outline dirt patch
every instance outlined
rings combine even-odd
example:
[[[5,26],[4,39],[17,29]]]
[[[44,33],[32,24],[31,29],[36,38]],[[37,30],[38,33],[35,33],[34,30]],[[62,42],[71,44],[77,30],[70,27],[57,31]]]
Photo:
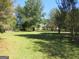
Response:
[[[4,40],[0,40],[0,51],[4,50],[8,50],[8,44],[9,46],[8,42],[7,42]]]

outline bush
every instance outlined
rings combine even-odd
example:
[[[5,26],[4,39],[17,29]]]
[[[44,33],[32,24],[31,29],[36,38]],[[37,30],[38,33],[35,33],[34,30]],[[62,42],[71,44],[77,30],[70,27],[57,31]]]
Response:
[[[5,32],[5,30],[3,26],[1,24],[0,27],[0,32],[3,33]]]

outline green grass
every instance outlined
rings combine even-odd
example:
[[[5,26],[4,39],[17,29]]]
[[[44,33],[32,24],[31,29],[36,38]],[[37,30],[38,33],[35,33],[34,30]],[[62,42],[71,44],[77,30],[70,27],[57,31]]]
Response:
[[[0,34],[1,38],[0,43],[0,56],[9,56],[10,58],[11,59],[77,59],[79,58],[78,54],[79,56],[79,46],[77,44],[71,43],[67,40],[70,39],[65,37],[66,36],[65,33],[61,34],[62,36],[61,38],[57,33],[53,33],[49,32],[50,33],[46,32],[7,32],[9,33]]]

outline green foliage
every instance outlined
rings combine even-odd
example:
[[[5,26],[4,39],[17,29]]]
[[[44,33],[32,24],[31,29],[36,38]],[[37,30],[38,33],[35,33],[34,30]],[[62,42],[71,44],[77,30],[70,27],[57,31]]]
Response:
[[[23,21],[22,26],[23,28],[27,28],[30,27],[28,28],[35,27],[36,27],[37,24],[40,23],[42,15],[42,7],[41,0],[28,0],[25,2],[25,6],[23,7],[17,7],[18,18]]]
[[[5,29],[9,29],[13,27],[9,25],[11,25],[11,23],[15,20],[13,18],[16,16],[13,16],[13,8],[12,3],[13,5],[12,1],[13,2],[12,0],[0,0],[0,21],[1,23],[0,24],[4,25],[2,26],[6,28]],[[6,27],[6,26],[7,26],[8,27]]]
[[[64,12],[63,14],[60,10],[56,9],[53,9],[50,13],[50,17],[51,23],[48,24],[53,25],[52,27],[54,27],[54,30],[58,30],[56,29],[58,26],[59,30],[60,30],[64,28],[64,14],[63,16]]]
[[[5,30],[3,26],[1,24],[0,27],[0,31],[1,33],[5,32]]]
[[[52,22],[52,26],[54,22],[54,26],[58,27],[59,29],[59,33],[60,31],[60,30],[64,29],[66,31],[70,31],[72,34],[72,31],[75,31],[76,32],[79,26],[79,22],[78,17],[79,19],[78,15],[79,17],[79,10],[76,6],[77,0],[57,0],[58,8],[59,9],[55,9],[50,12],[50,20],[52,21],[49,22],[50,26]],[[50,22],[51,22],[51,23],[50,24]]]
[[[33,23],[29,26],[34,26],[35,25],[39,22],[40,22],[41,17],[42,13],[42,11],[41,0],[28,0],[25,5],[24,8],[26,12],[25,11],[25,15],[28,19],[28,22]]]
[[[79,9],[75,9],[75,10],[68,13],[67,12],[65,23],[66,28],[70,30],[73,25],[74,29],[78,28],[79,26],[78,22],[79,23],[78,17],[79,19],[78,15],[79,17],[79,10],[78,12]],[[74,11],[74,16],[73,14]]]
[[[67,31],[68,29],[71,33],[71,39],[73,40],[75,36],[75,32],[77,28],[78,29],[79,26],[78,25],[79,21],[78,23],[78,17],[79,19],[78,14],[79,13],[77,8],[76,5],[78,0],[63,0],[59,1],[62,2],[58,4],[59,9],[64,17],[61,17],[65,20],[64,21],[65,24],[64,25]]]

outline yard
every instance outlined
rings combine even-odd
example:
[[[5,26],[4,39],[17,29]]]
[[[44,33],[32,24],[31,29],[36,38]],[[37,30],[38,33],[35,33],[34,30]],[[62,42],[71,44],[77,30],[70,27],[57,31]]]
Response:
[[[78,44],[72,43],[71,43],[67,40],[70,38],[64,37],[63,36],[65,33],[62,33],[62,36],[61,38],[57,33],[45,32],[8,32],[6,33],[0,34],[1,38],[0,39],[0,56],[9,56],[10,59],[79,59],[79,48]]]

